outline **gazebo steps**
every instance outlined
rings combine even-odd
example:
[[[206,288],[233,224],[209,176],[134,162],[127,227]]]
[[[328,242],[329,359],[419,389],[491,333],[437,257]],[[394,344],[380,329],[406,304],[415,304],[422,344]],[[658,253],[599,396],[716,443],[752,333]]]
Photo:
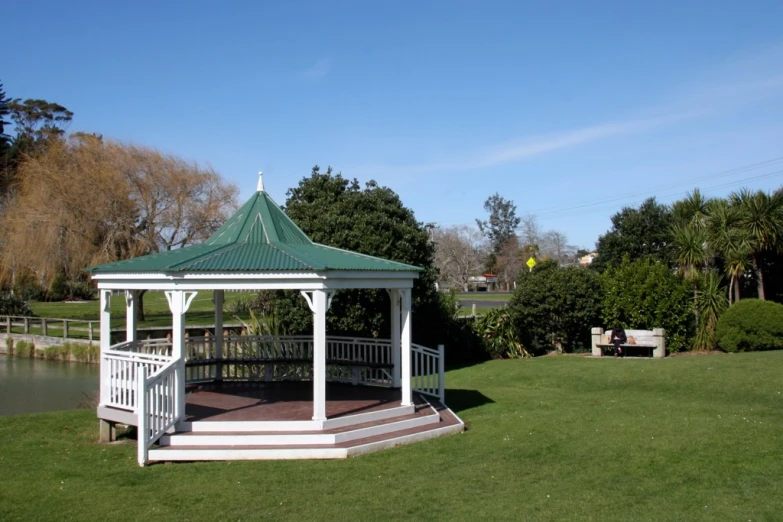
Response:
[[[313,431],[309,430],[277,432],[262,431],[212,432],[195,431],[178,433],[162,436],[160,446],[257,446],[278,445],[282,443],[287,445],[334,444],[389,433],[440,422],[440,417],[437,412],[432,411],[428,414],[415,414],[395,419],[388,419],[378,422],[374,422],[323,431]]]
[[[216,433],[202,432],[176,433],[161,439],[161,446],[149,450],[149,461],[264,460],[299,459],[334,459],[350,457],[463,431],[465,426],[460,419],[436,401],[424,411],[404,418],[335,430],[331,432],[267,433]]]
[[[233,433],[244,432],[296,432],[311,431],[321,433],[326,431],[372,423],[416,414],[425,404],[418,404],[411,406],[399,406],[362,413],[339,416],[320,422],[316,421],[294,420],[285,421],[219,420],[189,421],[178,423],[177,432],[229,432]]]

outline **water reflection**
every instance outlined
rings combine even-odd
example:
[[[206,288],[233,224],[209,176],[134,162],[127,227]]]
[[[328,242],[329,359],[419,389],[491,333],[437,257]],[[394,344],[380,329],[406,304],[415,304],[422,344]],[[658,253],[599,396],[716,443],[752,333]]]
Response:
[[[98,388],[99,366],[91,364],[65,363],[34,359],[0,356],[0,415],[4,415],[72,409],[78,407],[86,395],[94,395]]]

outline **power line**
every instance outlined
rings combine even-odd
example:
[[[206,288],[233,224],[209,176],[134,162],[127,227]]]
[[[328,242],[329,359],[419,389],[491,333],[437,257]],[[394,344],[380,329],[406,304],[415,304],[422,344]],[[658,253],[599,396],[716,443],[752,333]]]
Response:
[[[608,203],[616,203],[620,201],[625,201],[623,206],[632,206],[640,204],[650,197],[655,197],[663,201],[675,197],[685,197],[689,191],[679,191],[661,195],[654,192],[685,186],[690,186],[701,181],[714,181],[735,175],[749,172],[771,166],[777,166],[783,162],[783,156],[758,162],[711,174],[703,175],[672,183],[598,200],[594,200],[568,207],[530,212],[535,217],[565,217],[575,215],[586,215],[616,210],[616,205],[607,206]],[[703,192],[708,192],[753,181],[774,177],[783,174],[783,169],[743,178],[713,186],[697,187]],[[458,223],[456,224],[443,224],[449,226],[472,225],[474,223]],[[629,198],[637,198],[643,195],[642,199],[628,201]]]
[[[783,157],[779,157],[768,160],[724,171],[714,174],[704,175],[677,182],[650,188],[625,194],[599,200],[594,200],[581,204],[575,206],[557,209],[535,211],[531,213],[538,216],[547,216],[553,214],[576,210],[596,205],[602,205],[606,203],[615,202],[643,195],[648,195],[652,192],[688,185],[701,181],[714,180],[778,164],[783,162]],[[737,181],[740,183],[754,179],[753,177]]]
[[[540,214],[548,218],[590,214],[598,212],[603,212],[607,210],[605,204],[618,201],[610,198],[600,203],[579,206],[550,212],[546,214]],[[783,174],[783,170],[776,171],[732,181],[713,186],[703,187],[699,187],[700,191],[705,194],[718,189],[739,185],[749,182],[779,176]],[[675,197],[686,197],[690,191],[685,191],[679,190],[675,192],[660,194],[655,194],[655,198],[663,202]],[[651,196],[648,195],[643,198],[625,202],[623,206],[635,206],[642,203]],[[597,207],[599,204],[602,207],[590,209],[589,207]],[[616,204],[611,206],[616,209]]]

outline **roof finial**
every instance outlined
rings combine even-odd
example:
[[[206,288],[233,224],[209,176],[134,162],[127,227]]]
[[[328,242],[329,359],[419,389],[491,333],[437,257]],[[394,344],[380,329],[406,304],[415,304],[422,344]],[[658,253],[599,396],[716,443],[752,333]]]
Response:
[[[262,179],[263,172],[259,170],[258,174],[258,178],[257,191],[259,192],[264,191],[263,178]]]

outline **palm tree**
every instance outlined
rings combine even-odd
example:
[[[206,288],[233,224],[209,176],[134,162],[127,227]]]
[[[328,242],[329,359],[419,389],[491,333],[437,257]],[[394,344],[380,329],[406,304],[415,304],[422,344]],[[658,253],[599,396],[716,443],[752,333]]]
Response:
[[[730,203],[738,209],[740,216],[738,221],[740,228],[746,230],[750,237],[753,247],[751,254],[753,266],[758,276],[758,298],[765,300],[763,271],[761,257],[763,253],[778,247],[783,235],[783,197],[780,192],[771,195],[763,191],[752,192],[746,189],[742,189],[738,192],[732,193],[729,198]]]
[[[715,332],[718,320],[730,304],[721,286],[722,276],[716,271],[712,270],[703,274],[700,281],[701,291],[696,302],[696,308],[701,320],[698,325],[693,347],[697,350],[707,350],[714,349],[716,345]]]
[[[676,202],[673,206],[672,211],[676,221],[682,224],[694,226],[699,229],[704,229],[707,223],[710,207],[713,200],[705,198],[699,189],[695,188],[691,193],[688,193],[685,199]]]
[[[740,287],[738,279],[745,274],[750,264],[750,258],[754,248],[753,239],[749,232],[740,226],[740,213],[737,207],[731,205],[725,200],[714,200],[710,205],[707,223],[708,227],[708,241],[714,251],[720,254],[724,261],[724,268],[730,279],[728,292],[729,304],[732,304],[732,289],[735,301],[740,300]]]
[[[698,283],[702,269],[706,266],[712,256],[708,248],[706,231],[701,227],[690,224],[677,223],[672,227],[673,251],[674,260],[678,265],[680,273],[688,280],[692,282],[694,290],[694,311],[698,327],[699,317],[697,304],[698,298]]]

